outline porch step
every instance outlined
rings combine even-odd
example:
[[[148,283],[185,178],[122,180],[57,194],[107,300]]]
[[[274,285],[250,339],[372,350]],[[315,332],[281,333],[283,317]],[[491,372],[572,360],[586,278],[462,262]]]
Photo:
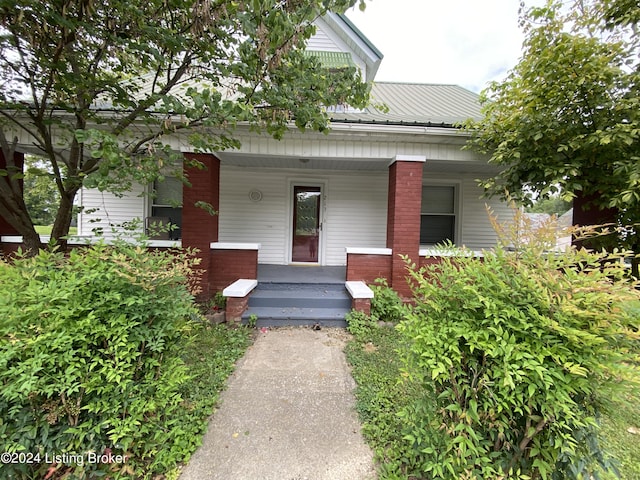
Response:
[[[250,296],[248,308],[242,316],[242,323],[248,323],[251,315],[257,315],[257,327],[311,325],[318,324],[323,326],[346,327],[345,316],[351,308],[351,299],[343,284],[259,283]]]

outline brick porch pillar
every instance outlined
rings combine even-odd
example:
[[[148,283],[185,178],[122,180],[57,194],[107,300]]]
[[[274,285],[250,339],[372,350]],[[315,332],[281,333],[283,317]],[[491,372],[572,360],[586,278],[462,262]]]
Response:
[[[190,247],[199,249],[198,255],[202,260],[199,268],[205,270],[200,283],[202,290],[201,297],[206,298],[210,297],[212,293],[210,289],[209,272],[211,268],[211,256],[210,243],[218,241],[219,182],[220,172],[220,160],[212,154],[206,154],[184,153],[185,161],[184,172],[192,186],[185,185],[183,191],[182,230],[182,247]],[[205,202],[211,204],[217,215],[212,215],[204,209],[196,206],[196,202]],[[202,164],[205,168],[199,168],[188,164],[195,162]]]
[[[607,208],[601,209],[592,203],[599,198],[599,194],[584,195],[580,192],[576,192],[576,196],[573,201],[573,226],[582,226],[612,224],[617,224],[618,209],[614,208]],[[610,237],[595,238],[586,240],[579,240],[574,237],[572,239],[572,244],[579,248],[585,247],[586,248],[600,249],[603,245],[612,240]]]
[[[390,165],[389,172],[387,235],[387,248],[393,249],[392,257],[390,285],[403,297],[411,297],[410,289],[407,283],[405,264],[399,255],[407,255],[412,262],[419,263],[420,230],[420,220],[422,192],[423,165],[426,160],[426,156],[405,156],[397,155]]]
[[[18,231],[4,219],[4,217],[0,216],[0,236],[9,235],[19,235]],[[24,154],[19,152],[15,152],[14,155],[15,171],[8,171],[9,177],[23,171],[24,161]],[[7,162],[1,149],[0,150],[0,170],[7,170]],[[9,182],[8,177],[0,175],[0,181]],[[22,180],[20,180],[20,184],[22,185]]]

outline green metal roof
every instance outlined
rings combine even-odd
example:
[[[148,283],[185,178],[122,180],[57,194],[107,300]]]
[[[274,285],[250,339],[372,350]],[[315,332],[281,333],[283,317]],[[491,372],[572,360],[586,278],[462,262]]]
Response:
[[[404,125],[453,126],[470,118],[478,119],[482,118],[479,95],[464,88],[456,85],[383,82],[374,82],[372,86],[370,106],[360,111],[348,110],[331,113],[332,121],[338,123],[358,123]],[[380,105],[385,105],[388,110],[375,108]]]
[[[355,66],[350,53],[344,52],[335,52],[325,51],[305,50],[304,55],[310,57],[314,57],[318,59],[325,68],[332,69],[338,69],[351,67]]]

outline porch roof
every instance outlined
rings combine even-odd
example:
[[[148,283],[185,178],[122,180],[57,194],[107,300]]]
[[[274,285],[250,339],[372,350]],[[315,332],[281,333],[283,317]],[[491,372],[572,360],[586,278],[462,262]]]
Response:
[[[479,95],[457,85],[384,82],[374,82],[372,86],[370,106],[360,111],[346,109],[342,111],[335,111],[331,113],[333,123],[354,123],[371,124],[452,127],[470,118],[477,119],[482,118],[480,100]],[[386,106],[386,110],[381,105]]]

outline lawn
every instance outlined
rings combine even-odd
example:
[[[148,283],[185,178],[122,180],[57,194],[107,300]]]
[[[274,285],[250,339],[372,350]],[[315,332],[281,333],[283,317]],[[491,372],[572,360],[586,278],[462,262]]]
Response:
[[[40,235],[50,235],[53,227],[53,225],[36,225],[35,228],[36,232]],[[77,227],[70,227],[69,231],[69,235],[76,235],[77,233]]]

